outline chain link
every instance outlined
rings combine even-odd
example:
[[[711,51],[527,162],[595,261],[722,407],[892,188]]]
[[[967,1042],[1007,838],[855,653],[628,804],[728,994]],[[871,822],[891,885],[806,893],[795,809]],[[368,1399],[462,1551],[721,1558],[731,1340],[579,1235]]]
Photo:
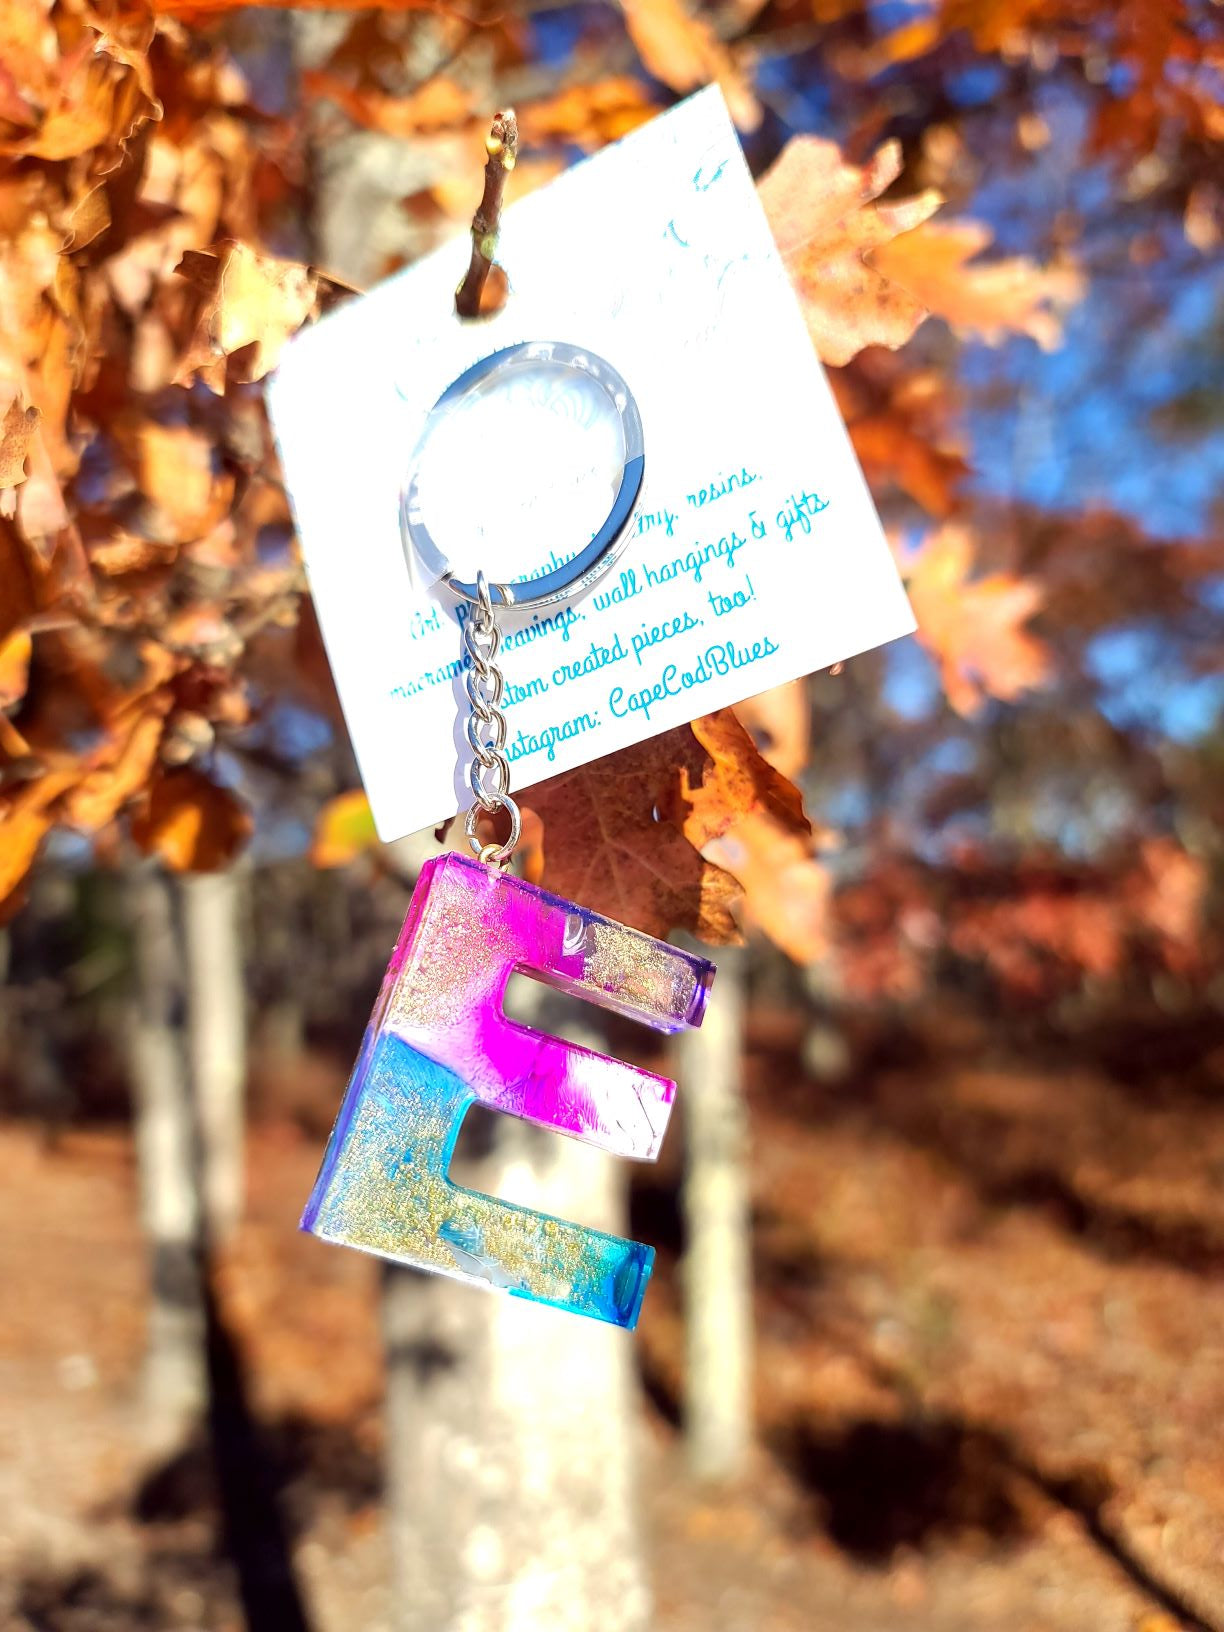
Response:
[[[466,817],[465,831],[471,847],[481,860],[505,865],[521,837],[521,817],[518,805],[509,794],[510,766],[506,755],[507,723],[501,705],[505,681],[497,660],[502,638],[484,572],[477,576],[477,593],[463,631],[464,644],[470,662],[464,677],[469,706],[466,733],[473,757],[467,778],[475,800]],[[504,844],[482,843],[476,833],[481,814],[495,815],[502,808],[509,812],[510,832]]]

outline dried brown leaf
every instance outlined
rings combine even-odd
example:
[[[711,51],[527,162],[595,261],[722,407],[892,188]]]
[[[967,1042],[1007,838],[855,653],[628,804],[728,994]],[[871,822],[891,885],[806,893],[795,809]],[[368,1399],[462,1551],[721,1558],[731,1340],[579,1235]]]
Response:
[[[812,834],[798,790],[763,758],[731,710],[724,710],[565,774],[530,791],[527,800],[543,821],[543,880],[548,887],[658,936],[681,927],[715,944],[738,938],[732,907],[746,890],[745,914],[798,956],[808,956],[821,942],[815,926],[823,923],[824,878],[812,856]],[[785,874],[785,886],[774,887],[771,867]],[[820,911],[812,905],[818,888]]]
[[[274,367],[285,341],[315,314],[319,285],[318,275],[306,266],[263,255],[243,244],[231,242],[209,251],[187,251],[177,270],[192,286],[192,331],[175,374],[176,383],[187,384],[197,376],[219,393],[224,390],[228,358],[243,352],[237,376],[246,381],[260,380]]]
[[[144,528],[161,542],[182,544],[205,537],[231,512],[235,493],[235,475],[220,468],[213,437],[196,426],[163,424],[128,415],[115,426],[116,439],[133,469],[139,488],[156,511]]]
[[[544,882],[548,888],[658,937],[682,927],[716,944],[737,938],[730,907],[739,890],[730,875],[705,861],[679,826],[686,812],[680,782],[682,765],[690,785],[698,786],[712,764],[688,727],[680,727],[530,788],[524,799],[543,821]]]
[[[148,792],[145,807],[131,822],[132,838],[145,853],[157,855],[173,872],[210,872],[225,868],[243,848],[252,829],[251,811],[232,793],[191,768],[181,768],[155,775]]]
[[[538,144],[559,139],[573,140],[586,147],[598,148],[627,134],[660,111],[640,79],[624,74],[568,87],[551,97],[529,103],[518,109],[519,130],[524,145]]]
[[[32,639],[28,632],[17,630],[0,642],[0,709],[10,708],[24,696],[28,685],[30,663],[32,652]]]
[[[972,714],[989,695],[1010,701],[1023,691],[1040,685],[1050,673],[1049,649],[1024,626],[1044,600],[1038,584],[999,572],[973,580],[973,545],[967,529],[948,523],[934,533],[906,568],[907,586],[918,627],[918,638],[938,662],[944,690],[952,707],[962,714]]]
[[[693,721],[692,732],[713,762],[698,787],[687,782],[687,773],[682,773],[682,795],[689,807],[683,830],[707,860],[713,861],[736,879],[743,893],[741,912],[744,923],[757,926],[797,962],[807,962],[827,950],[827,910],[831,886],[829,876],[814,854],[815,840],[797,788],[757,750],[747,730],[729,709]]]
[[[806,678],[800,678],[748,699],[734,707],[734,714],[749,732],[761,756],[783,776],[793,781],[809,759],[811,712]]]
[[[26,480],[26,462],[30,453],[31,443],[37,431],[41,416],[38,408],[22,403],[20,392],[15,392],[0,423],[0,488],[16,486]]]
[[[7,921],[22,904],[24,897],[23,884],[45,837],[55,823],[54,804],[76,778],[77,772],[71,769],[60,769],[48,772],[34,780],[23,784],[0,805],[0,923]]]
[[[156,763],[169,700],[168,696],[156,700],[158,705],[136,715],[108,748],[103,763],[88,772],[63,801],[63,820],[87,834],[99,832],[144,788]]]

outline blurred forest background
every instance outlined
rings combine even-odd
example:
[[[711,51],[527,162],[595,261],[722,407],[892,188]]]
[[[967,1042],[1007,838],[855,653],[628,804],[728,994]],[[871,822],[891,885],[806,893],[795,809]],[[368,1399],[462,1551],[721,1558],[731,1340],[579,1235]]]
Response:
[[[0,14],[0,890],[0,1625],[28,1632],[362,1627],[367,1632],[1125,1631],[1224,1630],[1224,977],[1220,964],[1224,556],[1224,7],[1197,0],[528,0],[289,10],[206,0],[7,0]],[[447,240],[464,270],[494,109],[518,112],[512,201],[707,81],[720,83],[912,594],[920,635],[531,791],[528,873],[638,927],[720,943],[710,1020],[676,1047],[525,992],[518,1012],[679,1077],[681,1103],[659,1167],[633,1172],[523,1127],[465,1134],[464,1162],[478,1183],[657,1244],[660,1260],[637,1337],[379,1266],[294,1232],[418,865],[446,836],[376,845],[307,597],[258,383],[302,323]],[[594,222],[557,253],[608,254]]]

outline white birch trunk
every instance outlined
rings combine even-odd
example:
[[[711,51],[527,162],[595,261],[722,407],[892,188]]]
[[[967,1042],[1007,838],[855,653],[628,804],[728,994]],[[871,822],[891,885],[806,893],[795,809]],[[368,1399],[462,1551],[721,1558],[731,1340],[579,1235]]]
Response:
[[[389,1519],[396,1570],[397,1632],[643,1632],[649,1623],[649,1599],[634,1504],[639,1401],[632,1340],[619,1330],[498,1293],[487,1293],[439,1278],[390,1269],[385,1282],[384,1316],[388,1355],[388,1451]],[[498,1117],[491,1152],[456,1175],[466,1185],[622,1234],[625,1227],[624,1177],[612,1160],[578,1143]]]
[[[728,1481],[742,1473],[752,1438],[752,1360],[753,1340],[748,1123],[742,1080],[744,1037],[744,951],[727,947],[718,958],[718,971],[702,1026],[677,1037],[678,1084],[684,1117],[686,1156],[682,1201],[687,1241],[682,1266],[686,1353],[684,1420],[687,1455],[692,1473],[701,1480]]]
[[[152,1455],[175,1449],[205,1408],[207,1387],[198,1241],[197,1165],[189,1078],[182,1045],[183,977],[171,882],[159,869],[149,866],[131,870],[127,883],[128,915],[133,938],[133,985],[128,1028],[128,1054],[133,1097],[134,1134],[143,1225],[150,1252],[151,1284],[143,1394],[143,1437]]]
[[[212,1245],[225,1241],[241,1219],[244,1199],[244,1126],[247,1037],[241,915],[243,871],[235,867],[225,872],[184,877],[179,881],[186,974],[186,1022],[188,1061],[200,1143],[201,1197]]]

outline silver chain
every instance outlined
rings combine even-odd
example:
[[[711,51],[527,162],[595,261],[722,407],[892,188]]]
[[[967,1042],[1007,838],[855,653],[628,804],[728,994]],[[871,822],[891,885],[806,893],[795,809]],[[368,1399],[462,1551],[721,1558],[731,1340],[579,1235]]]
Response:
[[[470,708],[465,728],[473,756],[467,777],[475,800],[466,817],[465,830],[470,846],[482,861],[503,864],[509,859],[521,836],[521,816],[518,805],[509,794],[510,766],[505,752],[507,724],[501,705],[505,679],[497,662],[502,637],[484,572],[477,575],[477,594],[462,633],[470,664],[464,678]],[[500,808],[509,811],[510,831],[505,843],[481,843],[476,830],[481,814],[495,815]]]

